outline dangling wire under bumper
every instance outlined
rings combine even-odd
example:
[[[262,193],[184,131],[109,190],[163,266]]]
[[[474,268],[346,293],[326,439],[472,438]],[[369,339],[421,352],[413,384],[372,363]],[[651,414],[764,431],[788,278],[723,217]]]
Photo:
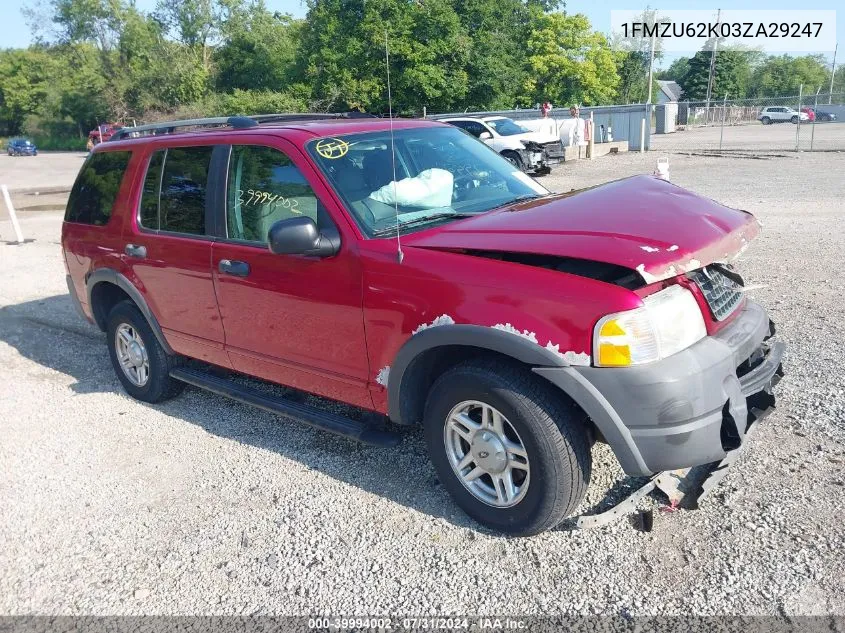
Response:
[[[689,509],[697,509],[701,501],[707,497],[730,470],[731,466],[743,453],[759,423],[774,410],[774,398],[759,403],[762,408],[753,405],[749,410],[749,416],[754,417],[747,429],[743,443],[737,448],[728,452],[719,463],[661,472],[654,475],[643,485],[623,500],[607,510],[597,514],[579,516],[576,520],[576,528],[587,529],[602,527],[636,512],[639,502],[655,489],[660,490],[667,498],[669,502],[668,508],[672,510],[680,508]],[[649,532],[653,521],[652,511],[647,511],[640,517],[639,528]]]

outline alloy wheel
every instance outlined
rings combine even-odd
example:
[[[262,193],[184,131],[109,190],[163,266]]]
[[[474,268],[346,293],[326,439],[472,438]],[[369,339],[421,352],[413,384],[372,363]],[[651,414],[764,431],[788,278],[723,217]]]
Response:
[[[127,323],[120,323],[115,332],[115,350],[118,361],[126,377],[136,386],[143,387],[148,381],[150,372],[149,367],[149,359],[146,348],[138,331],[131,325]]]
[[[501,508],[511,507],[519,503],[527,494],[530,478],[530,469],[527,451],[515,428],[502,413],[490,405],[479,401],[465,401],[456,405],[449,414],[444,424],[444,442],[448,460],[455,474],[469,492],[477,499],[490,506]]]

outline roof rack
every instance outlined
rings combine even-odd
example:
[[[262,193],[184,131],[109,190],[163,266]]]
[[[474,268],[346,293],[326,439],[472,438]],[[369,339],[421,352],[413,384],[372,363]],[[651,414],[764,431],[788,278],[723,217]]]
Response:
[[[168,121],[131,127],[119,128],[109,140],[117,140],[144,135],[152,135],[173,134],[178,129],[208,127],[230,127],[236,129],[247,129],[263,123],[365,118],[376,118],[372,114],[357,112],[346,112],[342,113],[286,113],[245,116],[217,117]]]

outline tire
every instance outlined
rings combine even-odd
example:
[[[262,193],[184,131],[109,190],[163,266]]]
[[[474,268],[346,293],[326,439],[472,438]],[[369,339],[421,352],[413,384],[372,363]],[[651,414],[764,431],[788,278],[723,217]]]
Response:
[[[798,124],[799,120],[799,117],[797,116],[792,116],[790,120],[791,123],[794,124]]]
[[[114,306],[107,318],[107,332],[109,353],[116,374],[127,393],[135,399],[150,403],[158,403],[178,395],[184,388],[185,384],[169,376],[170,369],[181,364],[182,358],[167,354],[154,335],[146,319],[134,303],[130,301],[123,301]],[[142,353],[147,361],[146,379],[140,384],[136,384],[124,368],[119,357],[117,338],[118,328],[128,328],[141,343]]]
[[[524,171],[524,164],[521,157],[518,153],[514,151],[506,150],[501,153],[501,155],[518,169],[521,171]]]
[[[519,536],[533,535],[556,526],[578,507],[586,491],[591,472],[591,454],[586,428],[586,418],[580,410],[543,382],[520,367],[497,359],[483,359],[465,362],[447,371],[437,379],[429,392],[425,408],[424,431],[430,457],[441,483],[461,508],[473,519],[493,530]],[[468,485],[458,476],[454,463],[458,461],[450,442],[454,437],[449,420],[459,415],[468,402],[491,407],[504,416],[503,424],[510,447],[522,446],[527,463],[520,467],[518,457],[511,457],[511,448],[506,449],[507,457],[500,457],[501,451],[479,451],[492,445],[483,443],[483,428],[473,433],[473,447],[464,439],[458,439],[464,458],[474,457],[464,469],[466,475],[476,471],[480,464],[474,459],[505,460],[509,467],[514,464],[510,477],[518,491],[509,505],[501,502],[502,496],[489,471]],[[483,500],[470,486],[485,486],[499,496],[498,500]],[[480,420],[482,416],[470,409],[469,417]]]
[[[763,125],[767,125],[771,124],[771,119],[768,117],[762,117],[761,122]]]

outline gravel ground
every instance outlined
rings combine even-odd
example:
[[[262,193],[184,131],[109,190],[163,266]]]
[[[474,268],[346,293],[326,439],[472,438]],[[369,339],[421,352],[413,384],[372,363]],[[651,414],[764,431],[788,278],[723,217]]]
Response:
[[[652,533],[637,532],[626,522],[589,532],[566,526],[530,539],[508,539],[482,530],[458,510],[437,484],[419,432],[406,430],[401,448],[389,451],[362,447],[194,389],[165,405],[149,406],[125,397],[110,366],[103,335],[74,316],[66,292],[59,249],[60,214],[21,213],[24,235],[36,241],[18,247],[0,242],[0,362],[6,379],[0,383],[0,465],[0,613],[5,614],[588,614],[845,614],[845,536],[841,512],[845,480],[845,393],[840,372],[845,325],[843,262],[845,181],[828,175],[844,173],[845,155],[831,153],[759,160],[671,156],[672,181],[758,215],[765,231],[739,262],[748,281],[765,285],[751,293],[768,307],[789,350],[777,411],[762,424],[748,453],[700,510],[657,515]],[[658,152],[564,165],[542,181],[552,189],[567,190],[653,170]],[[596,447],[594,477],[584,509],[636,483],[624,479],[608,450]],[[12,235],[8,222],[0,220],[0,239]]]
[[[650,141],[652,150],[719,150],[721,135],[722,149],[727,151],[748,150],[777,151],[795,151],[797,134],[800,150],[809,150],[812,144],[813,150],[832,151],[845,151],[845,120],[834,122],[821,122],[814,125],[802,123],[799,130],[792,123],[782,123],[765,126],[755,123],[734,126],[726,125],[723,130],[718,126],[690,128],[672,134],[652,135]]]
[[[4,153],[0,153],[0,184],[5,184],[9,189],[13,204],[19,213],[64,210],[70,189],[87,154],[86,152],[40,152],[36,157],[11,157]],[[7,218],[5,205],[0,201],[0,218]]]

